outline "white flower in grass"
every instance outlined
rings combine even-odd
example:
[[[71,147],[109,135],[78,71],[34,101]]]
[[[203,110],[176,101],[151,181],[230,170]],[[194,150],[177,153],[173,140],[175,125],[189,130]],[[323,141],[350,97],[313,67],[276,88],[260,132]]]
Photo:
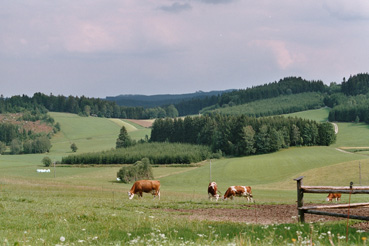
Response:
[[[61,236],[60,239],[61,242],[64,242],[65,241],[65,237],[63,236]]]
[[[91,239],[93,240],[97,240],[99,238],[96,236]]]
[[[148,217],[154,219],[156,217],[152,216],[150,216]]]
[[[79,243],[84,243],[86,241],[84,240],[78,240]]]
[[[358,230],[355,232],[360,233],[362,233],[366,231],[364,230]]]
[[[132,234],[131,233],[127,233],[127,234],[129,238]]]

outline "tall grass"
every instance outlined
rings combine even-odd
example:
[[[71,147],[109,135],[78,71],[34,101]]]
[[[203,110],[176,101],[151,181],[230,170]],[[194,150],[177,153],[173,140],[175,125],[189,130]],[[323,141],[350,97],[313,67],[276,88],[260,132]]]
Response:
[[[115,189],[94,189],[83,187],[65,187],[64,185],[44,186],[2,183],[1,187],[0,208],[0,242],[5,245],[84,245],[185,245],[190,244],[201,245],[286,245],[295,243],[306,244],[311,239],[316,244],[329,245],[329,232],[331,233],[333,242],[345,245],[345,223],[286,224],[272,225],[254,225],[242,223],[190,220],[185,218],[186,212],[195,209],[214,206],[215,205],[201,199],[196,199],[192,202],[186,201],[179,196],[170,199],[154,200],[148,195],[140,199],[128,200],[124,193]],[[367,237],[368,233],[349,228],[349,245],[362,243],[362,237]],[[218,206],[225,208],[233,208],[238,205],[225,203]],[[180,212],[172,208],[181,208]]]

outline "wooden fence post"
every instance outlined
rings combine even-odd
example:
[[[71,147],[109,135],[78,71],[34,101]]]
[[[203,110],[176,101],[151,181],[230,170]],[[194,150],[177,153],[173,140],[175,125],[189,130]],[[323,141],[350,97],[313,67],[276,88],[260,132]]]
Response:
[[[304,223],[305,223],[305,216],[304,218],[305,211],[299,208],[303,207],[303,198],[304,194],[302,188],[301,190],[303,176],[301,176],[293,180],[297,181],[297,200],[298,218],[299,222]]]

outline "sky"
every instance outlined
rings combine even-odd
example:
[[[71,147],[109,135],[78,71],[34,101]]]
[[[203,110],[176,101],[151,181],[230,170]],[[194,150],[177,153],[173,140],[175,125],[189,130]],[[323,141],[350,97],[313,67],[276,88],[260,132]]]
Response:
[[[340,83],[351,75],[369,72],[369,0],[322,0],[318,1],[274,0],[80,0],[2,0],[0,11],[0,94],[6,97],[25,94],[31,96],[38,91],[46,94],[102,98],[124,94],[140,94],[147,95],[192,93],[196,91],[243,89],[280,80],[285,77],[298,76],[308,80],[321,80],[328,85],[332,82]]]

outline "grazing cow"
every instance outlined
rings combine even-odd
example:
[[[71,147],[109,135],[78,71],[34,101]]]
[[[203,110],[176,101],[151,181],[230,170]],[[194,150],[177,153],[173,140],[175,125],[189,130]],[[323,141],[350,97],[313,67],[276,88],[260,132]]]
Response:
[[[250,186],[230,186],[227,190],[224,195],[224,199],[225,201],[228,197],[229,198],[233,200],[233,197],[236,196],[245,197],[247,200],[252,202],[253,201],[253,197]]]
[[[209,182],[208,188],[208,192],[209,200],[212,200],[210,199],[215,198],[217,202],[219,198],[221,193],[218,189],[217,186],[216,182],[211,182],[210,184]]]
[[[160,181],[158,180],[139,180],[134,183],[131,189],[128,193],[129,199],[132,199],[137,192],[138,194],[138,196],[141,197],[143,192],[148,193],[152,193],[153,196],[154,194],[154,199],[157,195],[158,196],[160,200]]]
[[[341,197],[341,193],[329,193],[326,199],[326,201],[332,201],[334,198],[336,201],[340,201]]]

